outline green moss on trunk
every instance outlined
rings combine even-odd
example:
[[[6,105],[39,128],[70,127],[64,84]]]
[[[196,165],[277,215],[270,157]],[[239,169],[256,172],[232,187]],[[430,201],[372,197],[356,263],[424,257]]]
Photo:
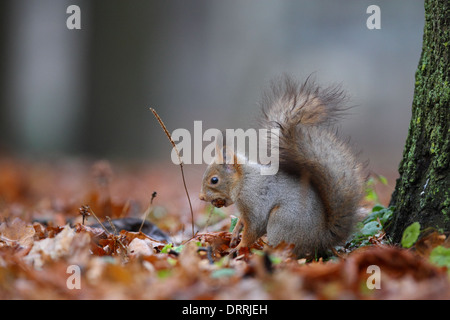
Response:
[[[449,57],[450,53],[450,2],[446,0],[425,0],[425,21],[422,53],[416,73],[415,89],[412,110],[412,117],[402,160],[399,167],[400,177],[397,181],[396,188],[392,196],[391,202],[396,208],[393,221],[387,230],[395,242],[399,242],[403,231],[408,225],[416,221],[420,222],[423,227],[432,227],[440,230],[450,231],[450,225],[450,126],[450,75]]]

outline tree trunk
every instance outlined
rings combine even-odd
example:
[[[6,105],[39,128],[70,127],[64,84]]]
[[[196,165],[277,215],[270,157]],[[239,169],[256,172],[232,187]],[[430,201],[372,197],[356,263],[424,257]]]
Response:
[[[423,229],[429,227],[442,231],[450,231],[450,123],[450,66],[449,61],[450,51],[450,2],[446,0],[425,0],[425,21],[422,52],[417,70],[411,120],[407,139],[402,160],[399,166],[400,177],[397,181],[395,190],[392,196],[391,205],[395,206],[394,217],[386,232],[398,243],[401,239],[403,231],[407,226],[416,221],[420,223]]]

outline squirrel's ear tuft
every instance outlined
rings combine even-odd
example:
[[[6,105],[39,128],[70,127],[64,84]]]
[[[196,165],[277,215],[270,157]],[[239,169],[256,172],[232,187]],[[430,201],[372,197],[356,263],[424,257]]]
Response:
[[[233,149],[229,147],[225,146],[222,150],[222,154],[224,161],[224,163],[231,164],[237,164],[237,156]]]
[[[228,149],[230,150],[226,151],[226,160],[225,165],[227,169],[228,170],[232,172],[236,173],[240,175],[242,174],[242,165],[239,161],[237,154],[234,152],[229,148]]]
[[[220,145],[216,144],[215,151],[215,158],[214,160],[216,164],[223,164],[225,163],[225,159],[224,148],[219,146]]]
[[[216,145],[215,152],[215,163],[218,164],[236,164],[237,162],[237,156],[235,152],[231,148],[224,146],[225,147],[220,147]]]

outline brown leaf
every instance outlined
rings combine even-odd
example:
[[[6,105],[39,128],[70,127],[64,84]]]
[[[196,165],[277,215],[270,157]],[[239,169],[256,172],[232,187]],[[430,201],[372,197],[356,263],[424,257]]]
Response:
[[[128,246],[129,254],[129,256],[133,258],[137,257],[144,256],[152,255],[154,252],[153,247],[144,240],[138,238],[134,238]]]
[[[33,226],[27,224],[22,220],[16,217],[11,223],[7,222],[0,224],[0,241],[4,243],[9,246],[16,245],[23,247],[29,247],[33,245],[34,240],[35,230]]]
[[[186,275],[186,277],[190,278],[191,280],[195,279],[200,276],[199,264],[201,259],[197,252],[198,246],[194,242],[190,242],[185,245],[178,259],[180,266]]]
[[[105,239],[107,238],[107,234],[104,229],[100,228],[95,228],[80,224],[78,224],[75,226],[76,232],[86,232],[92,235],[95,240],[96,238],[97,242],[99,239]]]
[[[445,235],[440,234],[436,231],[418,240],[415,244],[415,248],[418,254],[428,258],[430,254],[433,249],[438,246],[442,244],[443,244],[446,239]]]
[[[138,239],[143,240],[154,248],[161,250],[167,243],[163,241],[159,241],[154,239],[147,235],[141,232],[134,232],[123,230],[120,233],[120,238],[124,245],[129,245],[134,239]]]

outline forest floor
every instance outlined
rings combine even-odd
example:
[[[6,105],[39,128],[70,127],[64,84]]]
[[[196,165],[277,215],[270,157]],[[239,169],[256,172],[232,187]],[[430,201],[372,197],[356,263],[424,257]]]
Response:
[[[233,222],[232,209],[214,209],[197,199],[202,169],[185,169],[194,212],[195,230],[192,235],[191,215],[178,167],[134,164],[109,163],[105,161],[67,160],[34,162],[9,158],[0,158],[0,299],[275,299],[450,299],[450,242],[447,235],[435,230],[421,230],[406,239],[415,238],[407,245],[391,245],[383,229],[391,213],[388,209],[367,201],[361,212],[362,217],[354,236],[346,246],[336,248],[336,253],[326,257],[294,258],[286,244],[271,249],[261,238],[250,250],[241,251],[236,258],[229,258],[230,227]],[[377,195],[369,199],[386,205],[391,191],[377,187]],[[109,220],[123,222],[128,230],[111,227]],[[145,213],[148,221],[140,233],[138,227]],[[97,219],[103,223],[103,227],[97,223]]]

